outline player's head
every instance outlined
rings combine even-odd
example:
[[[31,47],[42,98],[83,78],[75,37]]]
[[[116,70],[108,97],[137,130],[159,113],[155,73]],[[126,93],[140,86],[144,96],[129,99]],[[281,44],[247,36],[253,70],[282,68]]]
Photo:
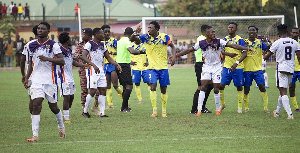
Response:
[[[228,31],[229,35],[234,34],[236,33],[238,25],[236,22],[230,22],[228,25]]]
[[[148,30],[149,35],[153,36],[154,35],[160,30],[160,26],[158,22],[156,21],[152,21],[149,23]]]
[[[248,30],[249,38],[257,38],[258,28],[256,26],[252,25],[250,26],[248,26]]]
[[[283,24],[281,24],[277,26],[278,35],[280,36],[287,35],[288,31],[288,29],[287,25]]]
[[[141,42],[139,38],[139,35],[133,34],[132,36],[131,34],[130,41],[133,42],[138,45],[138,44],[142,43]]]
[[[70,33],[64,32],[60,34],[58,38],[59,42],[63,45],[69,45],[67,46],[71,45],[71,42],[69,34]]]
[[[94,28],[93,31],[94,38],[95,38],[100,41],[103,41],[104,39],[104,33],[102,29],[100,28]]]
[[[131,27],[127,27],[124,32],[125,37],[126,36],[129,36],[130,39],[131,35],[135,32],[134,31]]]
[[[90,39],[91,41],[91,39],[93,35],[93,30],[90,28],[85,28],[81,30],[83,31],[82,32],[83,36],[82,34],[82,39],[84,42],[88,42]]]
[[[292,38],[297,40],[299,36],[299,28],[295,27],[293,27],[291,33]]]
[[[104,25],[100,28],[103,30],[105,39],[108,40],[110,37],[110,28],[112,28],[108,25]]]
[[[205,34],[206,30],[209,26],[205,24],[203,25],[201,25],[201,33],[204,34]]]
[[[36,36],[37,36],[37,33],[38,25],[35,25],[32,29],[33,34]]]
[[[207,26],[205,33],[206,37],[209,39],[214,39],[215,37],[215,31],[211,26]]]
[[[48,35],[50,31],[50,24],[46,22],[41,22],[38,26],[37,30],[37,34],[39,38],[43,38],[48,37]]]

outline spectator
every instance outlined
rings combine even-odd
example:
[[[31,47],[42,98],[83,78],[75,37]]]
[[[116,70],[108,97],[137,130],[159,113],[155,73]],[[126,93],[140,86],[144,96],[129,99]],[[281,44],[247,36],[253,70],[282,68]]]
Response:
[[[21,40],[19,35],[16,35],[16,40],[15,44],[16,52],[15,56],[16,58],[16,67],[20,66],[20,61],[23,49],[24,49],[24,47],[25,43],[24,45],[24,40],[22,37]]]
[[[17,19],[18,11],[18,7],[16,5],[15,3],[12,9],[12,15],[14,18],[16,22]]]
[[[28,5],[26,2],[24,9],[25,12],[24,17],[24,21],[27,17],[30,22],[30,10]]]
[[[75,14],[75,20],[77,20],[78,16],[79,5],[80,4],[76,3],[74,8]]]
[[[20,2],[19,5],[17,8],[19,20],[20,21],[24,11],[24,9],[23,7]]]
[[[0,2],[0,19],[1,19],[3,15],[2,14],[2,10],[3,6],[1,0]]]
[[[6,4],[3,4],[2,7],[1,12],[2,10],[2,15],[4,18],[7,14],[7,8]]]
[[[9,37],[8,42],[5,46],[7,47],[5,47],[6,49],[5,56],[6,66],[8,67],[12,67],[13,50],[13,43],[11,39]]]
[[[12,0],[11,3],[8,7],[8,12],[11,16],[12,14],[12,9],[14,6],[14,4]]]
[[[187,62],[187,58],[188,56],[187,55],[184,55],[182,56],[181,57],[182,62],[181,60],[182,64],[186,64]],[[187,50],[188,48],[188,46],[184,40],[181,48],[181,51]]]
[[[5,63],[4,59],[5,51],[5,45],[3,41],[3,39],[4,38],[0,37],[0,66],[3,67]]]

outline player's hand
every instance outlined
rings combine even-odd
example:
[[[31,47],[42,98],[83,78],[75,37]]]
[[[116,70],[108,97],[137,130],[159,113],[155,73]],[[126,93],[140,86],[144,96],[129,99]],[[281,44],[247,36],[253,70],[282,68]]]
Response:
[[[24,86],[27,90],[30,86],[29,83],[29,80],[25,78],[24,81]]]
[[[99,74],[100,73],[100,69],[95,65],[93,66],[96,74]]]
[[[169,58],[171,62],[171,66],[173,66],[174,65],[176,60],[176,56],[173,56]]]
[[[49,58],[42,55],[38,56],[38,58],[42,61],[48,61]]]
[[[144,66],[146,67],[150,64],[147,62],[143,64],[145,65]]]
[[[120,74],[122,71],[122,69],[120,65],[118,64],[117,63],[116,67]]]
[[[136,62],[133,62],[133,61],[129,64],[132,65],[136,65]]]
[[[238,65],[239,64],[235,63],[231,66],[230,70],[231,72],[235,70]]]
[[[21,80],[24,85],[25,77],[26,76],[22,76]]]

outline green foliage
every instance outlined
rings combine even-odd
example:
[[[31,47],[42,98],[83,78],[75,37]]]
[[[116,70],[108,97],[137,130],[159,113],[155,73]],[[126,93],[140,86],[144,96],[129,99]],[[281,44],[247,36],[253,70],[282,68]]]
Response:
[[[5,41],[6,40],[9,38],[11,38],[11,35],[14,34],[15,34],[16,30],[14,24],[11,22],[13,22],[13,18],[9,16],[5,16],[7,17],[2,17],[2,19],[0,21],[0,33],[4,35],[3,37]]]

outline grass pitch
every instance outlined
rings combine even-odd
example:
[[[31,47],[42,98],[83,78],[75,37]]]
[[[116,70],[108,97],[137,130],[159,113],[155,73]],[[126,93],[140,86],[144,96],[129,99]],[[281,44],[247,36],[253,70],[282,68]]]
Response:
[[[55,117],[50,111],[46,102],[44,100],[41,116],[40,139],[37,143],[31,144],[26,142],[25,138],[31,136],[31,121],[28,109],[28,97],[27,92],[23,87],[21,83],[21,74],[18,70],[0,71],[0,101],[1,105],[0,110],[1,114],[0,119],[1,138],[0,142],[1,152],[91,152],[231,152],[298,152],[300,141],[300,124],[299,120],[300,116],[297,112],[294,113],[295,120],[286,120],[287,115],[283,109],[280,118],[276,119],[272,117],[272,113],[263,113],[263,103],[258,90],[255,86],[251,88],[250,95],[250,111],[242,114],[237,114],[236,89],[231,85],[225,88],[225,97],[226,107],[221,116],[216,117],[214,114],[205,114],[198,118],[193,115],[189,114],[191,107],[193,95],[196,88],[196,80],[193,67],[186,68],[174,68],[170,69],[171,84],[168,89],[169,98],[168,103],[168,116],[166,119],[159,116],[156,120],[150,117],[151,111],[152,110],[146,86],[142,85],[143,104],[138,104],[135,92],[133,91],[129,102],[133,111],[129,113],[120,113],[121,99],[113,92],[113,101],[116,108],[106,110],[108,118],[100,119],[94,115],[90,119],[86,119],[81,116],[80,93],[79,81],[77,71],[74,71],[75,80],[77,85],[77,89],[73,106],[71,110],[71,124],[66,125],[67,136],[65,140],[58,137],[57,125]],[[275,109],[277,103],[278,91],[275,85],[274,74],[274,68],[268,68],[270,88],[267,89],[269,97],[269,108],[271,112]],[[209,98],[207,106],[210,110],[214,111],[214,102],[213,93]],[[299,83],[295,93],[300,98]],[[62,101],[60,97],[59,105],[62,109]],[[161,104],[158,101],[159,113]],[[160,94],[156,98],[160,101]]]

